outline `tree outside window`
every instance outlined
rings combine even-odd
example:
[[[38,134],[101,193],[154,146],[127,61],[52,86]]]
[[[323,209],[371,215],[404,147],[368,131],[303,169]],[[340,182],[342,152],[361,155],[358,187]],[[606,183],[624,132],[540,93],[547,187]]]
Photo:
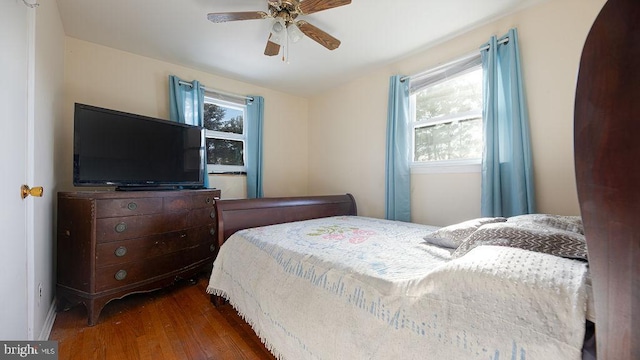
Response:
[[[425,87],[411,96],[411,104],[413,119],[413,161],[425,163],[437,161],[481,159],[483,146],[482,127],[482,70],[480,66],[476,66],[461,73],[450,75],[443,79]]]
[[[206,138],[207,164],[209,172],[215,172],[219,173],[228,172],[245,172],[245,161],[244,157],[245,153],[244,149],[246,138],[244,131],[245,127],[244,125],[246,110],[246,106],[242,104],[233,103],[213,98],[205,97],[204,112],[204,123]]]

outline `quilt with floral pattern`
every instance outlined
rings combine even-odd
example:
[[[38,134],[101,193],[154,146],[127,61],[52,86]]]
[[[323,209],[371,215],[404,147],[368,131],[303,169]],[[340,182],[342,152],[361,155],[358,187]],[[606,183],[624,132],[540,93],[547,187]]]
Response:
[[[326,218],[241,230],[230,237],[221,248],[215,261],[207,292],[227,298],[277,358],[293,360],[306,359],[511,359],[515,360],[580,359],[584,332],[586,300],[585,283],[586,263],[542,253],[501,246],[480,246],[457,258],[450,257],[453,250],[429,244],[423,239],[437,227],[356,216]]]

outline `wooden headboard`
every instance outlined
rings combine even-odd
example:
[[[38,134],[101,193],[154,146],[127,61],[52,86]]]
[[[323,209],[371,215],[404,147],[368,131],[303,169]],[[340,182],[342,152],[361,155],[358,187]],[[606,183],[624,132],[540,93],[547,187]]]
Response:
[[[323,217],[347,215],[358,215],[354,197],[350,194],[344,195],[297,197],[264,198],[254,199],[218,200],[215,204],[218,228],[218,245],[221,246],[227,238],[237,231],[242,229]]]
[[[574,134],[576,177],[581,213],[583,219],[593,285],[596,320],[596,342],[598,359],[607,360],[640,359],[640,0],[608,0],[593,25],[583,49],[576,92]]]

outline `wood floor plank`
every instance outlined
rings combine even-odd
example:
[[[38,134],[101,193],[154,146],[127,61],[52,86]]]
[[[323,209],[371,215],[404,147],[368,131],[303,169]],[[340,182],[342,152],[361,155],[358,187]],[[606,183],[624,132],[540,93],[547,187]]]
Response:
[[[92,327],[87,327],[87,315],[85,307],[80,305],[58,313],[49,339],[59,342],[59,360],[91,359],[104,360],[148,359],[159,360],[209,360],[213,359],[264,360],[276,360],[263,345],[247,323],[228,304],[217,308],[210,303],[206,288],[208,279],[204,273],[193,286],[185,281],[167,289],[145,294],[137,294],[113,301],[106,305],[96,325]]]
[[[152,302],[145,306],[142,313],[145,320],[145,334],[144,338],[138,339],[138,345],[147,347],[153,356],[152,359],[174,359],[175,356],[170,345],[170,341],[164,329],[164,323],[160,316],[160,310],[156,302]]]
[[[192,292],[181,292],[175,297],[176,301],[180,306],[196,310],[183,313],[186,323],[185,328],[190,331],[190,338],[192,343],[192,347],[196,347],[203,352],[206,358],[214,358],[221,355],[219,349],[213,348],[209,346],[211,337],[217,337],[219,336],[214,327],[206,321],[205,317],[207,313],[202,310],[213,308],[213,306],[200,306],[201,300],[200,295],[196,298],[193,296],[200,293]]]

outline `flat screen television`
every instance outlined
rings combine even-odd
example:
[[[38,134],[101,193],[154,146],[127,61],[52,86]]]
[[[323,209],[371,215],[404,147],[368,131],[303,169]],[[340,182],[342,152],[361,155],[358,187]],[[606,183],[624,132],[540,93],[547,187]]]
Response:
[[[74,115],[73,178],[74,186],[115,186],[117,190],[141,190],[195,188],[202,188],[204,184],[204,131],[202,127],[194,126],[82,104],[76,103]]]

